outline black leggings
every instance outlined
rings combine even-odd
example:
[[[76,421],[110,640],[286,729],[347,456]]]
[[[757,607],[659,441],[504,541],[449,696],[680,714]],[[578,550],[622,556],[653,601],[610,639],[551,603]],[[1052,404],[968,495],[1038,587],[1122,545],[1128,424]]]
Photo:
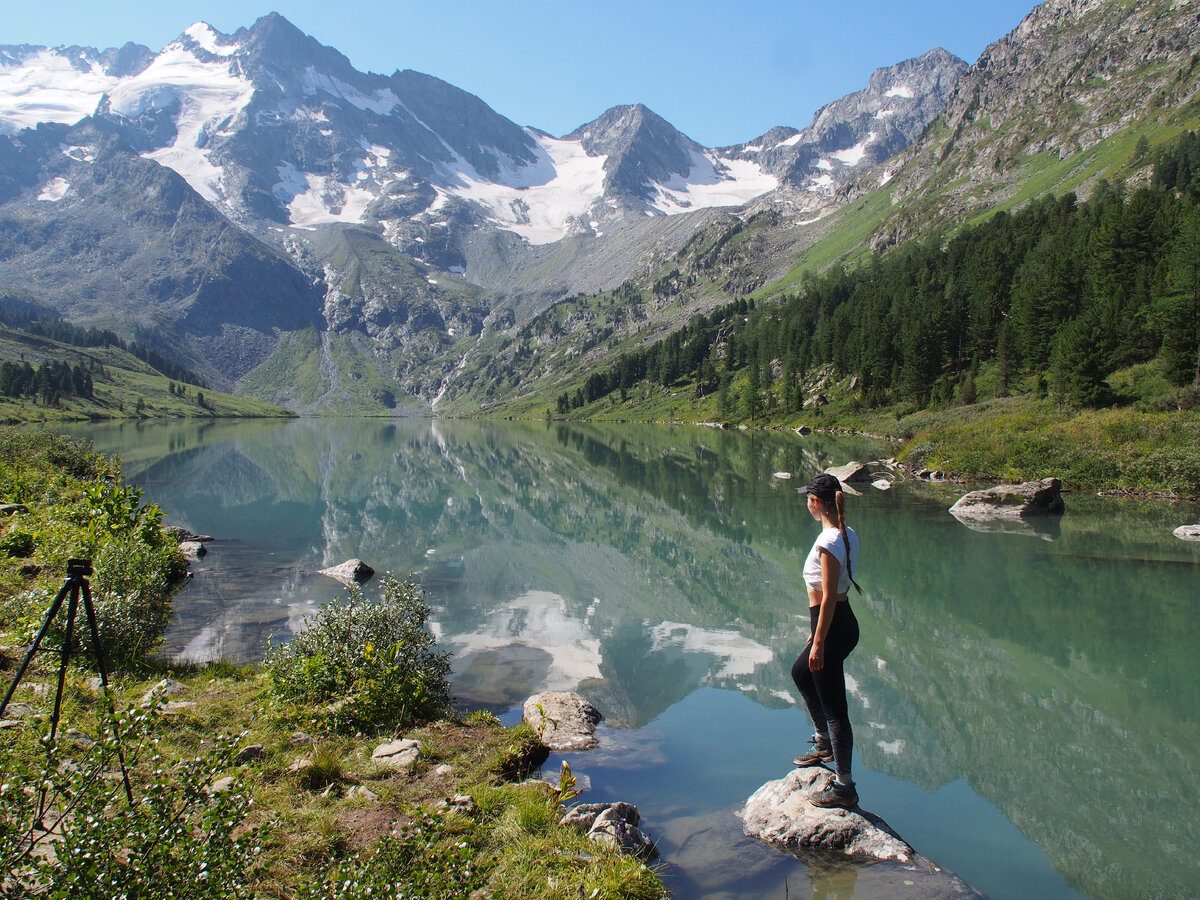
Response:
[[[819,606],[810,608],[810,640],[792,666],[791,675],[805,702],[817,733],[828,737],[833,754],[836,772],[840,782],[850,785],[853,735],[849,719],[843,662],[859,641],[859,625],[848,601],[836,602],[833,619],[825,640],[823,669],[815,672],[809,670],[809,660],[812,644],[812,634],[816,629],[820,610]]]

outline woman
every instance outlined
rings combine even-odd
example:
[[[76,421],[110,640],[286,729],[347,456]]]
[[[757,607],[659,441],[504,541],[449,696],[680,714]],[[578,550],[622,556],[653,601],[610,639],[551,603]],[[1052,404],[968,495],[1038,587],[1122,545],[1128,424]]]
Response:
[[[793,665],[792,676],[805,701],[815,728],[811,750],[793,760],[801,768],[833,761],[836,776],[827,788],[810,800],[816,806],[851,808],[859,803],[851,773],[853,737],[849,719],[843,662],[859,641],[859,626],[847,598],[851,584],[861,592],[851,573],[860,548],[857,534],[844,523],[844,494],[837,477],[819,473],[799,492],[806,495],[810,514],[824,526],[805,562],[803,573],[808,592],[811,628],[809,641]]]

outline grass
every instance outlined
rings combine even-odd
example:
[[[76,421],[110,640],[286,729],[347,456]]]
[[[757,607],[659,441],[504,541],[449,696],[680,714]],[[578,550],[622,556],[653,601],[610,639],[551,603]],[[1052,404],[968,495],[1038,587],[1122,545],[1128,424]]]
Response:
[[[185,686],[169,700],[192,705],[160,718],[153,731],[155,758],[139,756],[131,774],[136,796],[148,776],[147,765],[169,770],[181,761],[204,754],[217,734],[241,734],[240,747],[261,746],[261,753],[227,771],[241,776],[255,801],[243,827],[260,833],[254,896],[268,898],[295,898],[301,885],[319,883],[339,866],[369,863],[385,838],[414,828],[427,817],[434,825],[431,845],[423,849],[432,869],[439,853],[469,846],[487,895],[496,898],[666,898],[666,891],[651,868],[559,825],[561,813],[552,790],[543,782],[523,782],[538,760],[540,744],[528,725],[509,728],[480,716],[434,722],[403,735],[420,742],[424,755],[409,771],[392,770],[372,762],[371,751],[389,735],[373,735],[314,742],[296,738],[275,706],[265,680],[256,668],[219,665],[158,671],[142,679],[121,676],[114,679],[118,710],[136,705],[162,674]],[[83,684],[82,672],[68,681],[63,727],[96,734],[97,698]],[[36,695],[29,685],[46,683],[51,673],[43,670],[25,678],[15,699],[35,707],[51,702],[53,695]],[[5,730],[3,741],[36,754],[35,728]],[[443,801],[458,794],[472,797],[475,809],[450,810]],[[6,657],[4,676],[11,679],[13,656]],[[306,759],[312,766],[301,769],[293,763]]]

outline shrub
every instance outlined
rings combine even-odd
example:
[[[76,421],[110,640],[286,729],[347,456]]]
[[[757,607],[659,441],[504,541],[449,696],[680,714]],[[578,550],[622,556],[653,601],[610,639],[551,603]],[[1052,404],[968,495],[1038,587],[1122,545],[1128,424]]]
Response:
[[[89,582],[95,606],[98,628],[106,662],[114,668],[137,668],[158,648],[172,615],[171,602],[178,576],[183,570],[177,542],[161,529],[162,511],[154,504],[141,505],[142,492],[138,488],[105,482],[91,482],[78,485],[74,502],[43,506],[35,512],[34,543],[44,570],[66,576],[66,558],[77,555],[91,557],[95,571]],[[46,580],[20,597],[27,612],[22,623],[30,638],[40,627],[61,582]],[[75,627],[75,650],[90,658],[87,622],[80,616]],[[64,641],[65,610],[58,615],[46,637],[52,647]]]
[[[424,627],[428,617],[428,607],[413,583],[385,577],[379,603],[368,602],[359,587],[353,586],[345,597],[325,605],[290,642],[271,651],[265,661],[272,691],[279,700],[300,704],[304,707],[290,714],[332,730],[386,731],[442,717],[450,708],[449,655],[437,651],[435,639]]]
[[[0,747],[0,768],[4,773],[0,796],[0,858],[5,874],[0,893],[5,896],[36,896],[57,900],[99,897],[158,897],[185,900],[234,900],[253,896],[257,835],[243,828],[252,801],[248,789],[236,780],[223,790],[213,790],[215,778],[231,767],[237,741],[219,737],[209,754],[200,753],[175,764],[168,764],[156,754],[154,728],[165,727],[157,714],[142,708],[122,720],[122,746],[129,766],[140,765],[147,773],[142,780],[131,770],[135,805],[129,806],[120,780],[109,777],[116,763],[117,743],[109,736],[83,754],[43,738],[40,753],[18,754],[9,746]],[[44,789],[48,803],[43,822],[58,832],[49,858],[41,851],[46,833],[31,829]]]

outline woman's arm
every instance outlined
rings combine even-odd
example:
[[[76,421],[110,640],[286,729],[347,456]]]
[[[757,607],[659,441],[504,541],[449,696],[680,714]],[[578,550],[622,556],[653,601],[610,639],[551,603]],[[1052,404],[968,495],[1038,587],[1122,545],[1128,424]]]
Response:
[[[822,547],[820,551],[822,578],[822,595],[818,620],[812,639],[812,647],[809,660],[809,671],[817,671],[823,668],[824,642],[832,623],[838,598],[838,590],[841,564],[831,552]]]

